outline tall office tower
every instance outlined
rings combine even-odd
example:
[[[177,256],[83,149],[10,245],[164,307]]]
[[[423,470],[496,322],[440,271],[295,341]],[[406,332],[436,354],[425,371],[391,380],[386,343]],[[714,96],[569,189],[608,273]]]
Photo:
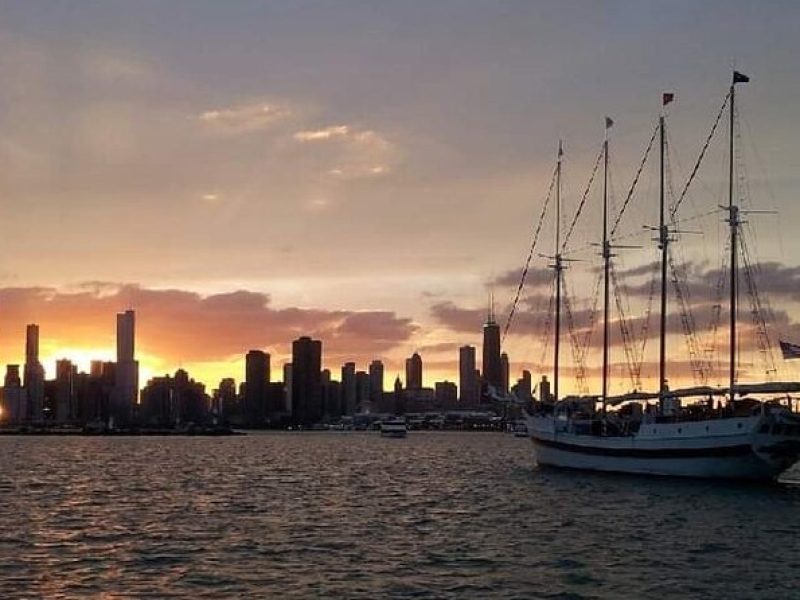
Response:
[[[27,420],[28,414],[25,390],[22,386],[19,365],[15,365],[9,364],[6,371],[3,390],[2,420],[8,423],[17,424]]]
[[[417,390],[422,388],[423,370],[422,360],[419,354],[415,352],[411,357],[406,360],[406,388],[410,390]]]
[[[245,363],[245,390],[243,408],[244,424],[255,426],[263,424],[266,413],[266,388],[269,380],[270,360],[269,354],[259,350],[251,350],[246,354]]]
[[[292,419],[296,424],[305,425],[311,425],[320,421],[323,415],[321,391],[321,372],[322,342],[304,336],[293,341],[292,348]]]
[[[39,326],[35,324],[28,324],[26,330],[26,359],[24,369],[24,385],[26,393],[28,416],[35,422],[41,422],[44,418],[44,370],[39,360]]]
[[[351,415],[355,413],[357,404],[357,392],[355,362],[348,362],[343,365],[341,370],[342,398],[342,402],[341,413],[345,415]]]
[[[472,346],[466,345],[459,348],[459,381],[460,401],[465,404],[472,405],[477,403],[479,394],[479,386],[475,366],[476,359],[475,348]]]
[[[220,382],[215,395],[215,404],[214,408],[219,416],[226,421],[237,415],[236,388],[236,384],[234,378],[223,378]]]
[[[364,413],[369,409],[370,399],[370,382],[369,373],[362,371],[357,371],[355,375],[356,385],[356,407],[354,412]]]
[[[384,389],[384,364],[379,360],[373,360],[369,366],[370,391],[369,395],[370,401],[370,408],[378,406],[381,402]]]
[[[500,356],[501,372],[501,390],[503,394],[507,393],[509,389],[510,381],[510,368],[508,356],[504,351]]]
[[[293,412],[292,396],[293,392],[292,387],[292,375],[293,371],[292,367],[292,363],[284,363],[283,368],[284,401],[285,411],[291,415]]]
[[[139,383],[138,378],[138,363],[135,359],[135,314],[133,310],[128,310],[123,313],[117,313],[117,358],[115,392],[115,403],[113,415],[117,420],[125,421],[129,419],[134,407],[138,402]]]
[[[539,384],[539,402],[552,402],[551,385],[546,376],[542,376],[541,380]]]
[[[493,306],[490,302],[490,306],[486,322],[483,328],[482,371],[482,378],[484,383],[493,387],[498,391],[502,389],[503,375],[502,371],[501,358],[500,329],[495,320]]]
[[[516,388],[518,399],[522,401],[530,401],[532,394],[532,377],[531,372],[527,370],[522,370],[522,377],[518,380]]]
[[[66,359],[56,360],[56,379],[55,420],[60,423],[66,423],[70,422],[76,418],[75,395],[75,378],[77,374],[77,370],[70,361]]]

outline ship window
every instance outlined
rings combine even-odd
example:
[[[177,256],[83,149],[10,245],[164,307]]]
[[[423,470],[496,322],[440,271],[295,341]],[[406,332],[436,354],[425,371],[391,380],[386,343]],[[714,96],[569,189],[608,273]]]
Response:
[[[680,433],[682,433],[682,428],[678,428],[677,432]]]
[[[738,423],[737,426],[740,430],[743,426],[743,424],[742,423]]]
[[[706,426],[705,429],[707,431],[709,431],[709,426]]]
[[[760,429],[760,433],[769,433],[769,425],[767,424],[763,424]]]
[[[656,429],[654,427],[653,432],[654,435],[656,433]]]

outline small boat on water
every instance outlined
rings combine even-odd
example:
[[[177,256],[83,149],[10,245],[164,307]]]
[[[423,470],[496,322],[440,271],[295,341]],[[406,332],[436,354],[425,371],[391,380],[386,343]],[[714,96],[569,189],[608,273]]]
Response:
[[[519,419],[514,422],[512,427],[512,431],[515,437],[522,438],[527,438],[528,434],[527,421],[524,419]]]
[[[399,418],[395,418],[387,419],[381,422],[380,427],[381,435],[382,437],[403,438],[407,436],[408,428],[405,419],[397,417]]]

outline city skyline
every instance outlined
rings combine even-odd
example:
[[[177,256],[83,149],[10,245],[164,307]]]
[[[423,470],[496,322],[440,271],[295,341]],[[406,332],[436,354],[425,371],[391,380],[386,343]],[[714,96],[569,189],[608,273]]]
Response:
[[[753,218],[752,228],[761,231],[762,289],[780,309],[780,330],[800,341],[799,308],[791,287],[800,277],[790,225],[800,217],[791,192],[798,184],[795,107],[800,85],[793,68],[800,9],[783,4],[718,3],[713,10],[620,2],[599,6],[560,3],[510,4],[498,10],[465,1],[423,7],[309,4],[306,12],[249,1],[224,9],[202,0],[188,8],[151,2],[134,8],[122,2],[44,8],[27,3],[6,3],[0,11],[0,179],[4,212],[4,261],[0,273],[0,363],[17,363],[23,351],[18,332],[29,322],[42,326],[40,357],[49,377],[62,357],[88,370],[90,359],[114,360],[114,342],[105,317],[132,307],[138,315],[141,381],[183,367],[211,388],[223,377],[244,372],[244,351],[260,347],[278,364],[290,361],[289,342],[302,334],[326,341],[325,366],[335,371],[352,359],[362,368],[380,357],[391,382],[415,350],[425,355],[425,384],[458,379],[458,347],[479,344],[488,286],[495,290],[498,325],[503,328],[561,138],[566,154],[565,213],[570,217],[585,184],[607,114],[613,116],[612,148],[617,200],[621,202],[660,107],[662,90],[676,92],[668,117],[677,186],[683,181],[724,94],[733,60],[753,78],[740,95],[749,160],[751,189],[761,208],[778,209],[781,216]],[[503,341],[513,373],[551,374],[550,361],[541,359],[548,279],[546,261],[537,255],[514,327]],[[635,314],[644,313],[648,281],[636,278],[652,259],[647,232],[630,241],[646,249],[621,253],[620,272],[629,273]],[[717,261],[701,239],[684,239],[680,244],[699,286],[713,286]],[[676,383],[691,383],[676,314],[668,346]],[[576,232],[576,248],[596,242],[597,189]],[[626,234],[655,221],[646,198],[636,199]],[[589,269],[576,262],[569,275],[574,290],[591,288]],[[619,340],[612,338],[614,373],[624,373],[625,360]],[[714,208],[717,199],[711,193],[691,200],[698,214]],[[570,352],[565,346],[563,390],[574,389]],[[716,214],[705,220],[711,244],[721,247]],[[753,348],[744,348],[743,370],[758,373]],[[644,382],[652,387],[655,365],[651,351],[643,367]],[[592,357],[586,374],[593,391],[597,388],[597,360]],[[703,170],[702,185],[715,189],[718,174]],[[614,376],[612,393],[631,388],[626,378]],[[548,252],[552,223],[547,219],[542,252]],[[695,295],[703,322],[707,321],[702,291]],[[236,43],[228,43],[230,26],[237,31]],[[581,260],[597,258],[584,249]]]

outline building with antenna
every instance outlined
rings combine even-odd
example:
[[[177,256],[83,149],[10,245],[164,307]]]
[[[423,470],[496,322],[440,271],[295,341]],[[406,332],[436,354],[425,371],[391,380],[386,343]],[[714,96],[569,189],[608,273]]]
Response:
[[[482,377],[484,385],[491,386],[497,390],[502,390],[503,386],[503,370],[501,360],[501,351],[500,328],[495,319],[493,294],[490,298],[486,324],[485,322],[483,329],[482,368]]]
[[[113,414],[116,420],[125,422],[129,419],[134,406],[138,404],[139,376],[139,365],[135,357],[135,312],[130,309],[117,314],[117,356],[115,390],[115,400]]]

